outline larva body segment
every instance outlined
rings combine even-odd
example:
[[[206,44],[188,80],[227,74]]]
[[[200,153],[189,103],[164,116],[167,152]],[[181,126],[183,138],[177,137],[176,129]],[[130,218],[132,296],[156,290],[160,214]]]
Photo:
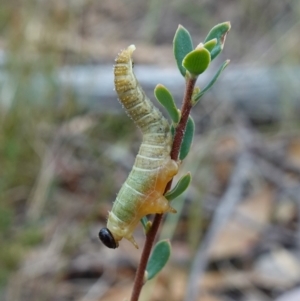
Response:
[[[176,162],[170,158],[170,153],[172,145],[172,137],[169,124],[160,111],[156,108],[145,94],[138,82],[133,72],[131,56],[136,46],[131,45],[117,56],[114,69],[115,81],[115,87],[121,103],[128,114],[134,121],[141,130],[143,134],[143,139],[133,167],[127,179],[121,188],[114,203],[112,210],[108,217],[107,228],[102,229],[99,234],[100,239],[109,247],[116,248],[120,239],[125,238],[131,242],[138,248],[132,234],[140,219],[144,216],[150,214],[170,212],[177,212],[169,204],[167,200],[163,195],[166,185],[178,171],[178,166]],[[110,232],[113,237],[115,244],[111,245],[101,233],[103,230]]]

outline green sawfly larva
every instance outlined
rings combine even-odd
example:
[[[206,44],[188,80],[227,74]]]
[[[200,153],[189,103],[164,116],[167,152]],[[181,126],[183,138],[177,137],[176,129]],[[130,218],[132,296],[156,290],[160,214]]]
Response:
[[[131,45],[117,56],[114,68],[114,77],[115,89],[118,95],[120,101],[128,114],[142,131],[143,139],[133,167],[127,179],[121,188],[114,203],[111,211],[108,216],[107,227],[100,230],[99,235],[100,240],[109,248],[117,248],[121,239],[124,238],[128,240],[137,248],[139,248],[133,237],[133,232],[141,218],[149,214],[171,212],[176,213],[175,209],[171,207],[168,201],[163,195],[167,184],[178,172],[178,164],[170,156],[172,144],[172,135],[170,130],[170,126],[167,120],[148,98],[138,82],[133,72],[133,63],[131,57],[136,46]]]

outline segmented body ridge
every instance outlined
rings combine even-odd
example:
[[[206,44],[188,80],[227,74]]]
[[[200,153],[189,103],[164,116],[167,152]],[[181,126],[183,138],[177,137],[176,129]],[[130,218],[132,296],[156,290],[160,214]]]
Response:
[[[139,156],[150,157],[153,159],[161,160],[170,154],[172,138],[169,124],[167,120],[148,98],[138,82],[133,71],[133,64],[131,58],[132,53],[135,49],[135,45],[131,45],[120,53],[116,59],[116,64],[114,68],[115,80],[115,88],[121,102],[127,113],[141,130],[143,134],[143,141],[139,152]],[[142,160],[136,162],[136,167],[144,167]],[[153,160],[150,165],[146,163],[146,167],[153,168]]]
[[[169,124],[160,111],[156,108],[145,94],[132,71],[133,65],[131,58],[132,53],[135,49],[135,45],[131,45],[117,56],[114,68],[115,82],[115,88],[120,101],[127,113],[141,130],[143,134],[143,139],[133,167],[127,179],[121,188],[114,203],[112,210],[109,214],[107,227],[113,234],[116,242],[124,237],[129,240],[137,247],[137,246],[131,234],[139,221],[144,215],[154,213],[161,213],[174,210],[168,203],[163,196],[164,190],[167,183],[177,172],[178,166],[170,157],[170,153],[172,144],[172,137]]]

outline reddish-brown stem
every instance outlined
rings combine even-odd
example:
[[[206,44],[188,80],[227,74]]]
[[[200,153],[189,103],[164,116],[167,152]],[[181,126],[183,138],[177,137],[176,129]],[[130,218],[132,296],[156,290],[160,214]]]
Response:
[[[140,293],[144,283],[144,276],[149,257],[154,243],[155,238],[162,220],[163,214],[156,214],[153,221],[151,228],[147,234],[145,244],[142,253],[140,263],[136,272],[134,284],[132,293],[130,301],[138,301]],[[172,159],[177,161],[179,156],[180,148],[183,138],[185,131],[186,126],[192,105],[191,101],[196,79],[187,79],[185,93],[181,110],[181,118],[176,130],[173,143],[172,149],[170,154]],[[167,185],[165,191],[166,192],[170,190],[172,183],[172,179]]]
[[[179,123],[177,127],[176,128],[173,144],[171,152],[171,158],[174,160],[178,160],[179,153],[185,130],[188,119],[192,106],[192,101],[191,101],[196,81],[196,77],[191,79],[187,80],[186,86],[185,93],[181,110],[181,118]]]

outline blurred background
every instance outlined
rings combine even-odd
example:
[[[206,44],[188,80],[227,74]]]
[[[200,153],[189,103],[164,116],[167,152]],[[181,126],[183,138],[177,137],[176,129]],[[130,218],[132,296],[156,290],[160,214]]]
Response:
[[[130,296],[135,271],[144,241],[144,236],[140,225],[134,234],[141,249],[135,251],[128,241],[122,241],[118,250],[107,249],[98,241],[98,230],[105,225],[107,214],[121,185],[128,175],[141,142],[141,134],[121,108],[114,91],[112,69],[117,52],[131,44],[138,47],[134,54],[136,76],[154,103],[153,90],[157,83],[165,84],[172,92],[179,107],[183,96],[184,81],[177,70],[172,49],[173,36],[180,23],[189,30],[196,45],[202,41],[213,26],[228,20],[232,26],[226,41],[224,51],[212,64],[208,73],[198,79],[202,89],[225,59],[231,59],[230,64],[215,85],[193,112],[196,125],[196,134],[191,153],[182,165],[181,174],[191,171],[193,178],[190,188],[182,198],[173,202],[179,214],[167,216],[159,237],[171,239],[173,250],[171,260],[160,275],[145,286],[141,300],[182,300],[196,290],[199,294],[195,300],[223,301],[291,301],[300,300],[300,219],[300,138],[299,131],[300,95],[299,88],[300,2],[296,0],[275,1],[261,0],[202,0],[147,1],[127,0],[94,1],[90,0],[67,1],[63,0],[2,1],[0,11],[0,298],[6,301],[76,300],[93,301],[123,300]]]

